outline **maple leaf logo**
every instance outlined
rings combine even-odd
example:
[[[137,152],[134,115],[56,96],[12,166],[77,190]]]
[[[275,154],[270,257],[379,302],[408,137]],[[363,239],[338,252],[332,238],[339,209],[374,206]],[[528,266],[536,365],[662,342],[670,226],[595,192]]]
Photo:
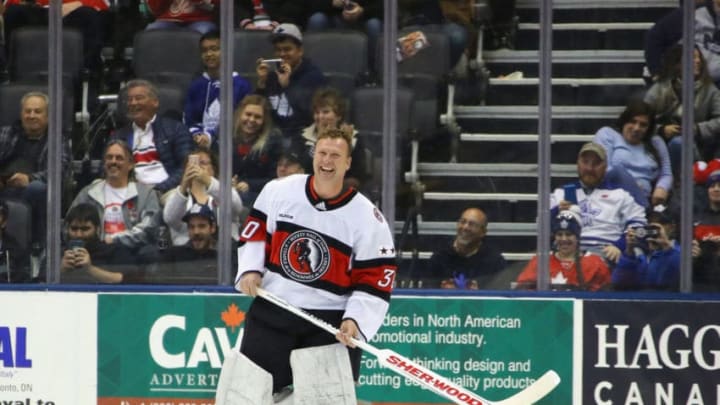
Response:
[[[231,327],[231,332],[235,333],[235,328],[241,325],[245,318],[245,313],[239,310],[238,306],[234,303],[231,303],[226,310],[221,313],[221,318],[227,327]]]

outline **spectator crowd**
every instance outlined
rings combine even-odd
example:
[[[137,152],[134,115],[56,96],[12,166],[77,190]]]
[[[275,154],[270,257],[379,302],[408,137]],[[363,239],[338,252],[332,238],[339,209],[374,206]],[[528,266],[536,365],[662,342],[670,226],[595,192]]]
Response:
[[[73,175],[70,161],[93,151],[79,151],[70,133],[48,133],[48,115],[53,102],[43,91],[30,91],[21,96],[18,121],[0,130],[0,281],[17,282],[42,281],[48,269],[32,265],[30,258],[43,255],[47,229],[48,141],[60,136],[63,192],[70,195],[63,203],[61,282],[84,283],[217,283],[217,230],[229,225],[233,248],[240,244],[242,226],[264,186],[289,176],[312,175],[315,144],[323,131],[343,131],[352,139],[351,164],[342,187],[369,194],[374,181],[372,143],[351,120],[350,94],[338,88],[319,62],[306,55],[306,34],[331,29],[360,30],[368,40],[368,76],[377,81],[376,50],[382,35],[382,2],[378,0],[321,0],[306,2],[275,0],[235,0],[237,31],[266,32],[265,45],[274,52],[253,61],[254,72],[232,72],[230,84],[220,82],[221,41],[218,31],[219,0],[123,2],[111,5],[101,0],[63,1],[63,23],[82,32],[84,64],[95,92],[107,90],[109,69],[101,48],[121,32],[109,28],[119,9],[132,10],[131,17],[144,22],[143,30],[191,30],[197,33],[201,70],[182,91],[181,109],[169,111],[162,79],[128,76],[116,90],[123,115],[101,135],[101,170],[81,183]],[[679,290],[680,254],[678,235],[679,189],[682,149],[681,54],[677,26],[680,8],[659,20],[648,33],[646,43],[647,88],[642,95],[628,95],[624,110],[576,151],[577,179],[550,192],[552,250],[550,257],[551,288],[561,290]],[[694,58],[695,107],[692,145],[697,199],[693,240],[694,281],[700,290],[720,291],[720,89],[720,39],[715,38],[715,17],[720,11],[720,0],[697,1]],[[500,282],[518,289],[537,289],[538,256],[518,265],[507,260],[489,232],[490,217],[477,204],[459,211],[455,235],[447,245],[438,246],[417,276],[426,288],[483,289]],[[479,38],[471,1],[399,1],[399,28],[447,35],[449,61],[456,71],[472,69]],[[25,26],[47,24],[47,1],[5,1],[0,8],[4,22],[0,54],[0,80],[8,79],[12,38]],[[485,25],[487,48],[515,48],[518,20],[513,1],[490,2],[494,19]],[[218,158],[221,137],[232,138],[230,206],[221,206]],[[17,204],[24,205],[32,225],[25,243],[6,230]],[[221,111],[221,90],[232,91],[232,111]],[[232,134],[221,134],[222,114],[232,114]],[[221,211],[229,210],[232,223],[218,223]]]

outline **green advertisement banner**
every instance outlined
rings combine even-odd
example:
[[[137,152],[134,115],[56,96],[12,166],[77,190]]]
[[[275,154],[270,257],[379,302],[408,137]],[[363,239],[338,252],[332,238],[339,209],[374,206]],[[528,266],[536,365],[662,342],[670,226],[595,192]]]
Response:
[[[538,404],[572,403],[573,305],[571,300],[516,300],[465,298],[394,297],[382,328],[372,342],[376,347],[391,349],[491,400],[498,400],[509,396],[527,386],[549,369],[555,370],[564,382]],[[225,353],[238,345],[250,299],[241,295],[176,295],[100,294],[98,305],[98,405],[148,405],[152,403],[200,405],[211,404]],[[358,398],[373,404],[448,403],[444,399],[379,365],[373,356],[364,354]]]
[[[98,405],[147,405],[151,403],[200,405],[212,403],[225,352],[239,347],[239,339],[250,298],[240,295],[169,295],[164,294],[146,295],[110,295],[100,294],[98,305]]]
[[[503,399],[523,389],[549,369],[554,369],[564,382],[538,404],[572,404],[573,314],[572,300],[512,300],[469,298],[393,298],[389,314],[378,334],[371,342],[379,348],[389,348],[454,381],[490,400]],[[378,403],[398,404],[447,403],[444,399],[379,365],[372,356],[364,355],[358,397]]]

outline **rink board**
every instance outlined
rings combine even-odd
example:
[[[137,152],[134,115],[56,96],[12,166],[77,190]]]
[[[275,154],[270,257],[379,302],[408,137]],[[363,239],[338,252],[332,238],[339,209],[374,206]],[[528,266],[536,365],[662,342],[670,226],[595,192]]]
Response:
[[[36,292],[32,291],[14,292],[2,291],[0,295],[0,404],[30,405],[93,404],[96,400],[97,362],[97,294]]]
[[[382,328],[372,343],[378,347],[389,348],[418,362],[492,400],[508,397],[551,368],[562,377],[562,384],[539,404],[718,403],[720,350],[720,302],[692,302],[461,297],[394,297]],[[184,294],[29,292],[0,292],[0,403],[24,404],[211,405],[224,354],[239,346],[249,299],[238,294]],[[448,402],[379,366],[371,356],[364,356],[358,397],[370,404],[439,404]]]

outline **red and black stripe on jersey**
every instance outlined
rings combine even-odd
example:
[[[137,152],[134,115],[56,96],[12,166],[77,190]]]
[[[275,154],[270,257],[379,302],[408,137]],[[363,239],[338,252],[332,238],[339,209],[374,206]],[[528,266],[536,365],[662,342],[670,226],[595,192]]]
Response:
[[[365,292],[389,301],[392,286],[381,287],[386,270],[394,271],[396,267],[394,258],[377,258],[370,260],[354,260],[352,247],[333,237],[319,231],[303,227],[291,222],[277,221],[275,231],[271,236],[266,249],[266,269],[284,277],[309,286],[322,289],[340,295],[344,295],[356,290]],[[291,243],[290,238],[305,231],[319,236],[327,247],[327,256],[328,262],[326,268],[319,270],[324,272],[317,279],[303,281],[291,276],[298,269],[292,269],[287,257],[290,253],[282,247]],[[321,257],[325,252],[316,252]],[[316,246],[316,250],[324,250]]]
[[[350,202],[357,192],[357,190],[351,187],[343,189],[338,196],[332,199],[324,199],[317,195],[314,189],[314,176],[310,176],[305,185],[305,193],[310,203],[318,209],[325,210],[337,209],[345,205]]]
[[[261,211],[255,208],[252,208],[239,235],[239,239],[242,244],[249,241],[263,242],[268,239],[267,230],[267,215]]]
[[[389,302],[392,287],[392,282],[385,287],[381,287],[381,282],[386,275],[386,271],[397,271],[397,265],[394,257],[392,258],[380,258],[369,260],[353,260],[352,276],[354,283],[354,290],[361,291],[377,296]]]
[[[243,246],[246,242],[265,242],[265,257],[269,257],[270,251],[271,243],[270,245],[271,235],[267,231],[267,215],[261,211],[254,208],[252,208],[247,218],[243,227],[240,232],[238,246],[239,247]]]

